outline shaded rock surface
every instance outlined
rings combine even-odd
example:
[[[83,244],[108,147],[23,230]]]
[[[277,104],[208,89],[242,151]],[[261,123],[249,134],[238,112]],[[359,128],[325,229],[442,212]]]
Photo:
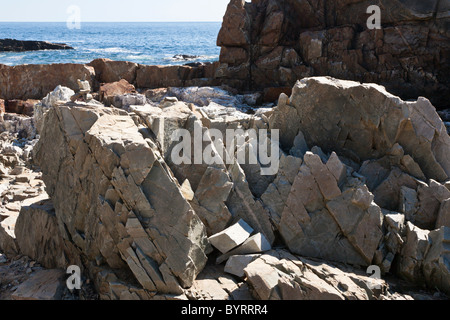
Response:
[[[385,85],[389,91],[406,99],[415,99],[419,96],[424,96],[440,107],[448,106],[450,86],[448,53],[450,49],[449,40],[449,8],[447,2],[431,1],[425,3],[418,1],[398,1],[384,0],[377,3],[381,10],[381,29],[370,30],[366,24],[371,15],[366,13],[369,6],[376,3],[365,0],[348,1],[322,0],[313,2],[304,0],[269,0],[257,1],[231,0],[228,6],[216,44],[221,47],[220,62],[216,75],[223,81],[240,88],[263,89],[267,87],[280,87],[293,86],[298,79],[310,76],[331,76],[343,79]]]

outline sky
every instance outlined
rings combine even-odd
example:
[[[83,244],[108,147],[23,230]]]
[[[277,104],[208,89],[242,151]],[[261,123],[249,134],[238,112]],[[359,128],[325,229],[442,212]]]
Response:
[[[77,8],[79,8],[79,15],[82,22],[166,22],[197,21],[214,21],[221,22],[226,10],[229,0],[37,0],[15,0],[11,1],[5,0],[1,0],[0,7],[0,22],[65,22],[69,19],[73,18],[77,13]]]

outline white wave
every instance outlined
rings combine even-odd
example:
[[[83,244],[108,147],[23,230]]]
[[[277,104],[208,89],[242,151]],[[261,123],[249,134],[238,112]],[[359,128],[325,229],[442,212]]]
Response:
[[[219,55],[202,55],[198,56],[194,55],[186,55],[191,57],[182,58],[183,55],[178,54],[174,56],[167,56],[163,59],[167,61],[177,62],[181,62],[185,61],[187,62],[192,61],[209,60],[218,59],[219,57]]]
[[[154,58],[153,56],[149,55],[129,55],[125,57],[125,59],[130,60],[153,60]]]
[[[122,48],[116,47],[113,47],[109,48],[102,48],[90,49],[86,49],[86,51],[96,53],[116,53],[135,54],[139,54],[140,52]]]

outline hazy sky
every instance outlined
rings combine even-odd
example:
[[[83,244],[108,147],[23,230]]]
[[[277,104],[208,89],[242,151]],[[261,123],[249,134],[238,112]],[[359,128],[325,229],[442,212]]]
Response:
[[[1,0],[0,5],[0,22],[20,21],[37,22],[65,22],[70,17],[70,13],[67,12],[68,8],[74,5],[80,7],[81,22],[115,22],[186,21],[222,21],[229,0],[15,0],[11,1],[5,0]]]

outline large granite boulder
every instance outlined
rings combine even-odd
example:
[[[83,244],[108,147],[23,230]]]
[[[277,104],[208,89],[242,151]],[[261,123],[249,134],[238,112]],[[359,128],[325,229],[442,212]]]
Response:
[[[162,158],[155,144],[149,139],[144,138],[133,120],[123,111],[95,106],[67,104],[50,109],[46,115],[41,138],[35,150],[35,158],[42,170],[47,190],[53,201],[59,230],[64,240],[69,241],[81,251],[82,260],[87,261],[85,266],[99,287],[110,284],[113,279],[133,285],[132,277],[136,279],[136,285],[149,294],[162,293],[181,294],[184,288],[189,287],[206,264],[205,250],[207,243],[205,227],[181,192],[177,181]],[[105,273],[110,275],[103,279]]]
[[[303,133],[307,144],[311,146],[318,145],[327,152],[335,151],[339,154],[358,162],[381,158],[391,153],[393,147],[397,144],[419,165],[426,178],[443,182],[450,177],[450,160],[448,151],[450,147],[450,138],[443,123],[432,104],[425,97],[413,102],[407,102],[387,92],[383,87],[373,84],[361,84],[357,82],[338,80],[328,77],[317,77],[307,78],[297,82],[289,99],[280,101],[270,119],[271,129],[281,129],[280,139],[284,149],[291,149],[299,132]]]

